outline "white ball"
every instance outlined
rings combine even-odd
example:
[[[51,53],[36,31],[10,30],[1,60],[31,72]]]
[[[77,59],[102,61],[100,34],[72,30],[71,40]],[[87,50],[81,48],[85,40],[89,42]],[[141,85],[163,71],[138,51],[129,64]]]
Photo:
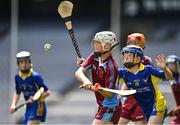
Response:
[[[47,43],[45,44],[44,45],[44,50],[46,51],[50,50],[52,46],[50,45],[52,44]]]

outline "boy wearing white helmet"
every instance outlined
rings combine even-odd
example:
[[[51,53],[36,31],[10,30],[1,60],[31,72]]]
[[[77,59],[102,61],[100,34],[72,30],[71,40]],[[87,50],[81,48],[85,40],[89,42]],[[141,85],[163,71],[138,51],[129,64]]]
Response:
[[[165,57],[162,55],[157,56],[156,61],[156,63],[159,68],[149,65],[144,65],[142,64],[142,60],[144,56],[142,48],[134,45],[131,45],[124,47],[121,53],[122,53],[122,58],[125,68],[120,68],[119,71],[119,77],[124,79],[123,85],[122,86],[127,89],[134,89],[136,90],[136,94],[134,96],[137,102],[138,102],[142,109],[148,124],[162,124],[166,110],[166,103],[165,99],[161,93],[159,89],[157,84],[157,80],[161,79],[166,80],[171,80],[172,78],[172,74],[165,64]]]
[[[173,121],[169,122],[173,125],[175,125],[180,124],[180,58],[178,56],[174,55],[170,55],[166,57],[166,64],[169,69],[170,69],[173,74],[173,78],[175,78],[170,82],[171,84],[172,91],[176,102],[176,106],[177,106],[173,111],[171,114],[172,116],[176,116],[176,118],[174,119],[171,120]]]
[[[114,33],[109,31],[101,31],[103,32],[96,33],[95,36],[92,41],[92,45],[94,46],[95,50],[95,52],[91,54],[90,55],[85,61],[84,59],[82,65],[78,64],[81,63],[82,59],[78,59],[76,63],[80,66],[79,68],[76,72],[75,74],[77,79],[82,83],[82,85],[85,89],[94,91],[96,98],[98,106],[98,110],[95,116],[95,118],[92,124],[94,125],[97,124],[113,124],[113,123],[117,124],[120,116],[120,103],[117,97],[117,94],[111,94],[113,93],[103,91],[98,89],[100,86],[112,89],[116,89],[116,82],[118,74],[118,68],[116,63],[111,54],[111,50],[117,45],[116,41],[116,37]],[[85,74],[89,69],[91,69],[92,75],[92,82],[87,78]]]
[[[15,87],[16,91],[13,98],[12,103],[9,110],[10,110],[11,113],[15,111],[16,104],[17,104],[21,95],[21,91],[23,93],[24,97],[25,100],[31,102],[26,105],[26,110],[25,115],[23,120],[23,124],[27,124],[31,125],[36,124],[40,124],[40,122],[44,122],[46,118],[46,109],[45,98],[49,96],[50,92],[45,84],[43,79],[40,74],[34,71],[33,71],[30,57],[31,53],[26,51],[22,51],[16,54],[17,61],[18,71],[18,72],[15,76]],[[44,91],[41,96],[39,100],[35,101],[33,101],[33,95],[38,91],[40,87],[44,87]]]

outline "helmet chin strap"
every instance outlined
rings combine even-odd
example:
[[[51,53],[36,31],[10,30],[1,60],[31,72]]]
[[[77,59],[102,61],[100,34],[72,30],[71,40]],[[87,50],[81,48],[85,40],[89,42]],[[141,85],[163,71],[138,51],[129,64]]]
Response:
[[[127,62],[123,64],[125,66],[123,67],[130,68],[131,68],[141,63],[139,62],[140,63]]]
[[[130,68],[131,68],[135,66],[136,64],[131,62],[127,62],[123,64],[125,66],[123,67]]]
[[[20,70],[21,72],[25,74],[28,73],[29,73],[30,69],[31,69],[31,67],[27,68],[27,66],[24,70]]]
[[[30,69],[26,69],[24,70],[20,70],[21,72],[25,74],[25,73],[29,73]]]
[[[115,47],[121,43],[117,43],[114,45],[108,50],[102,53],[100,52],[93,52],[97,55],[96,56],[100,57],[100,56],[105,54],[110,51]]]

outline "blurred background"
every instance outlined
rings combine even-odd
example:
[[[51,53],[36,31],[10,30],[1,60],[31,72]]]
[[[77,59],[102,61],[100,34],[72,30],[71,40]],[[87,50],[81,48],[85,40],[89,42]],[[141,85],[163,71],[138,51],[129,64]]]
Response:
[[[87,91],[78,89],[79,83],[75,80],[74,73],[77,69],[76,62],[76,54],[69,35],[62,20],[57,12],[57,8],[61,0],[1,0],[0,3],[0,79],[0,123],[19,123],[24,113],[24,109],[19,110],[16,114],[10,115],[8,111],[14,91],[14,76],[16,72],[16,60],[15,56],[17,52],[24,50],[32,52],[32,59],[34,70],[41,73],[48,86],[51,91],[51,96],[47,99],[48,111],[46,123],[69,124],[91,124],[95,114],[97,106],[95,100],[94,93]],[[121,65],[120,54],[120,50],[126,45],[127,35],[134,32],[144,33],[147,41],[147,46],[144,53],[154,59],[158,54],[163,53],[166,55],[173,54],[180,56],[180,24],[180,0],[91,0],[87,1],[83,0],[69,0],[74,3],[74,8],[72,16],[74,30],[83,57],[86,58],[93,50],[91,46],[91,41],[95,33],[104,30],[110,30],[116,33],[118,40],[121,44],[120,47],[115,49],[113,53],[120,67]],[[169,109],[174,108],[175,104],[170,87],[167,83],[159,85],[167,99]],[[45,51],[43,47],[47,43],[52,44],[52,49]],[[168,117],[165,122],[169,123]]]

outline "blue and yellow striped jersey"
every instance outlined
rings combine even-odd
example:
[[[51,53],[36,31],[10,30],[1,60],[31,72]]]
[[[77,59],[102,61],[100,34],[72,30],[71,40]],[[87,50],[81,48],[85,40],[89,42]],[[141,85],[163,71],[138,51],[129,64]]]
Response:
[[[25,100],[28,100],[30,96],[33,96],[37,91],[40,87],[43,87],[45,92],[46,90],[47,92],[48,88],[44,82],[44,81],[40,74],[36,72],[31,69],[28,74],[23,74],[20,70],[15,76],[15,81],[16,93],[19,94],[22,92],[24,96]],[[33,119],[36,120],[41,120],[39,121],[44,122],[46,118],[46,105],[44,99],[40,98],[40,99],[32,103],[30,103],[26,105],[26,109],[25,114],[23,120],[23,124],[27,124],[29,120]]]
[[[40,87],[43,87],[46,92],[48,89],[48,88],[45,84],[43,79],[40,74],[36,72],[31,69],[29,73],[27,74],[23,74],[23,73],[19,71],[15,76],[15,83],[16,93],[19,94],[22,92],[24,96],[25,100],[28,100],[30,96],[33,96]]]
[[[159,79],[165,80],[165,75],[163,71],[153,66],[140,64],[140,67],[139,72],[135,73],[132,73],[131,70],[124,68],[120,68],[119,70],[119,74],[120,78],[124,79],[125,83],[128,87],[130,89],[134,89],[138,92],[134,95],[135,97],[135,98],[142,108],[145,115],[148,120],[150,116],[152,113],[152,109],[153,111],[155,107],[156,113],[156,114],[159,112],[163,112],[166,108],[166,102],[164,97],[160,91],[157,84]]]

